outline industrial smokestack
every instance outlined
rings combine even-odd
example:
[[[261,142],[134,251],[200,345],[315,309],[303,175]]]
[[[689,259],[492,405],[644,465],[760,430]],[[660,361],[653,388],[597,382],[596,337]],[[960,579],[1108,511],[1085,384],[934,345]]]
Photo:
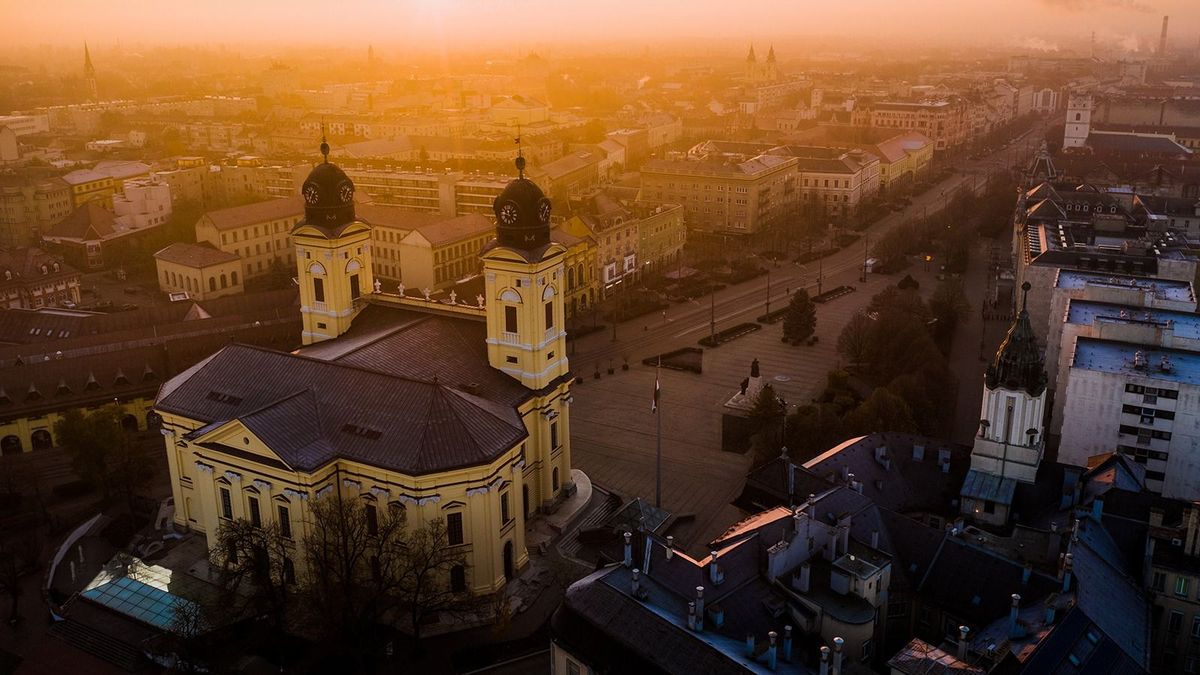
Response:
[[[1168,30],[1169,16],[1164,16],[1163,18],[1158,53],[1160,57],[1165,56],[1166,52]]]

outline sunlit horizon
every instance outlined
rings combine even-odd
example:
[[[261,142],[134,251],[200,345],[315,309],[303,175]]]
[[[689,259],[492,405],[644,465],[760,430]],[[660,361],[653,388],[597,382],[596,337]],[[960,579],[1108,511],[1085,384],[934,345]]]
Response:
[[[355,1],[340,4],[275,0],[236,3],[226,0],[204,3],[171,0],[155,3],[105,3],[94,0],[60,0],[49,7],[28,3],[4,9],[10,47],[89,44],[101,49],[118,46],[211,44],[240,47],[297,46],[365,48],[368,43],[387,53],[455,53],[488,50],[520,55],[537,49],[563,51],[622,49],[635,44],[658,49],[685,46],[696,52],[714,54],[776,43],[793,50],[804,47],[803,38],[815,39],[824,47],[859,53],[918,44],[931,47],[986,46],[1055,51],[1085,44],[1094,32],[1098,41],[1130,52],[1149,51],[1156,43],[1162,15],[1171,16],[1171,43],[1179,48],[1195,48],[1200,36],[1200,4],[1183,0],[1027,0],[948,3],[935,0],[917,0],[908,3],[874,0],[816,6],[755,0],[730,5],[713,0],[649,2],[621,0],[594,5],[528,0],[498,3],[475,0]]]

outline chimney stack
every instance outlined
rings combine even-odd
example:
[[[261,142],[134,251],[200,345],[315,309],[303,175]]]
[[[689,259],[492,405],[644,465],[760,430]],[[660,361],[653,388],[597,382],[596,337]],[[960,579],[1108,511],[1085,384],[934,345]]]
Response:
[[[633,568],[631,576],[631,589],[633,597],[635,598],[639,597],[640,590],[639,569]]]
[[[624,533],[624,559],[623,563],[625,567],[632,567],[632,545],[631,540],[632,534],[628,531]]]
[[[747,657],[753,658],[756,644],[754,635],[751,633],[747,633],[745,645],[746,653]]]
[[[1158,51],[1158,56],[1163,58],[1166,54],[1166,50],[1168,30],[1169,16],[1163,16],[1162,25]]]
[[[792,650],[792,625],[785,625],[784,629],[783,646],[783,656],[784,660],[789,661],[791,660]]]
[[[871,538],[870,540],[872,548],[877,549],[879,548],[879,530],[873,529],[871,533]]]
[[[666,560],[671,560],[673,556],[673,542],[674,538],[671,534],[666,537],[666,547],[665,556]]]
[[[777,644],[776,646],[777,635],[776,631],[770,631],[768,634],[769,643],[768,654],[768,667],[772,670],[776,670],[777,660]]]
[[[688,628],[691,630],[696,630],[696,625],[695,602],[688,602]]]
[[[1029,583],[1033,569],[1032,563],[1026,563],[1023,568],[1022,575],[1022,585],[1026,585]]]
[[[705,618],[704,607],[704,586],[696,586],[696,598],[695,602],[696,608],[696,629],[698,632],[703,630]]]
[[[1062,592],[1065,593],[1069,592],[1071,588],[1073,563],[1073,554],[1068,553],[1064,556],[1063,571],[1063,577]]]
[[[799,591],[806,594],[810,592],[811,574],[811,563],[805,562],[800,566],[799,575]]]
[[[1010,639],[1017,639],[1023,637],[1023,632],[1020,627],[1018,620],[1019,606],[1021,598],[1020,594],[1011,594],[1012,601],[1010,610],[1009,621],[1009,635]]]
[[[961,625],[959,628],[959,638],[957,650],[957,657],[959,661],[965,662],[967,658],[968,644],[967,640],[969,632],[969,627],[965,625]]]
[[[820,666],[819,675],[829,675],[830,657],[830,649],[827,645],[820,648]]]
[[[832,675],[842,675],[843,646],[844,642],[843,638],[839,637],[835,637],[833,640],[834,644],[834,649]]]
[[[720,584],[723,579],[718,567],[718,552],[714,550],[710,552],[709,575],[710,581],[714,586]]]

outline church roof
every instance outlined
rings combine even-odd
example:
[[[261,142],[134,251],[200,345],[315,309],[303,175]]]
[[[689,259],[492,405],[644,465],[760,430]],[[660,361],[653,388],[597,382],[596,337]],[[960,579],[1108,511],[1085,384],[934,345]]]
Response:
[[[1047,379],[1043,361],[1026,307],[1022,307],[986,372],[985,381],[989,389],[1000,387],[1016,390],[1021,388],[1033,396],[1038,396],[1045,390]],[[1026,293],[1029,288],[1028,282],[1022,286]]]
[[[208,430],[227,422],[239,421],[271,448],[287,466],[300,471],[313,471],[340,457],[408,475],[420,475],[488,463],[526,438],[526,429],[515,409],[454,388],[437,380],[417,380],[365,369],[352,364],[236,344],[223,349],[201,365],[166,384],[157,408],[203,422]],[[195,440],[204,446],[207,433],[199,433]]]

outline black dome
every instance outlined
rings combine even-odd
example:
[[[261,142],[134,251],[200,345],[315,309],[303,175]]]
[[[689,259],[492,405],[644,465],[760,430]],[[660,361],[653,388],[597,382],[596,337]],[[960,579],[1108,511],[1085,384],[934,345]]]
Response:
[[[326,155],[326,160],[315,166],[306,179],[300,190],[305,203],[305,217],[301,224],[313,225],[328,230],[334,230],[355,220],[354,199],[355,186],[345,173],[337,165],[329,163]],[[322,150],[327,153],[328,145],[322,144]]]
[[[1013,390],[1024,390],[1032,396],[1038,396],[1046,389],[1047,378],[1041,353],[1023,300],[1023,306],[1018,316],[1011,326],[993,361],[986,370],[985,383],[989,389],[1002,387]],[[1022,290],[1027,294],[1031,284],[1027,282],[1022,285]]]
[[[550,239],[550,220],[551,204],[542,191],[536,184],[523,176],[524,162],[522,157],[518,157],[517,162],[519,177],[509,183],[495,200],[493,206],[497,221],[497,241],[500,245],[522,250],[533,250],[549,244]]]

